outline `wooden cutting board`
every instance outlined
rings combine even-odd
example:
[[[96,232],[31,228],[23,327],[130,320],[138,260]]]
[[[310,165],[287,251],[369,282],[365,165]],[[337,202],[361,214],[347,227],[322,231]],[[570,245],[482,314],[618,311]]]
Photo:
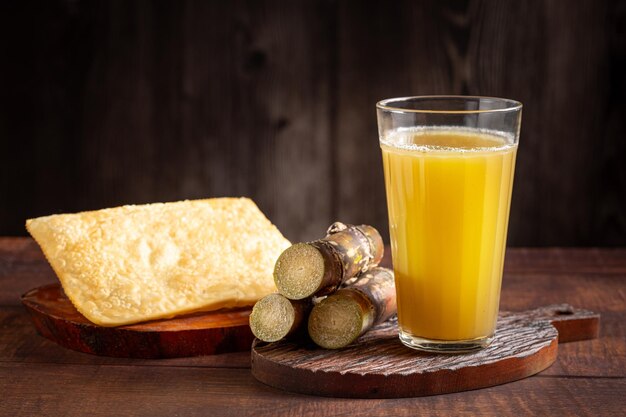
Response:
[[[488,348],[467,354],[440,354],[421,352],[405,347],[398,339],[397,321],[391,320],[372,329],[353,344],[341,350],[325,350],[303,342],[283,341],[270,344],[255,340],[252,347],[252,373],[256,379],[268,385],[285,390],[302,393],[336,397],[369,398],[389,398],[423,396],[455,392],[488,387],[528,377],[549,367],[556,360],[558,343],[596,338],[599,333],[599,315],[589,311],[576,309],[566,304],[549,306],[526,312],[504,312],[500,314],[494,340]]]
[[[59,284],[51,284],[31,290],[22,296],[22,303],[29,312],[37,330],[42,335],[64,347],[82,352],[104,356],[142,358],[168,358],[194,356],[249,350],[254,337],[249,327],[248,320],[252,308],[222,310],[196,313],[174,318],[118,327],[104,327],[93,324],[78,312],[64,293]]]

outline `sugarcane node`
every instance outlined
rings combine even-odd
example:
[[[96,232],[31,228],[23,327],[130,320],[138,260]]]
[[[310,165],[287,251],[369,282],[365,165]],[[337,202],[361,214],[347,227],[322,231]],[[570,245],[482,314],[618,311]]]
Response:
[[[397,304],[394,278],[394,274],[392,270],[382,267],[376,267],[363,274],[361,274],[357,280],[347,288],[354,292],[360,293],[364,299],[369,301],[368,305],[371,309],[372,315],[372,322],[365,330],[372,326],[385,321],[397,313]]]
[[[294,334],[301,330],[305,322],[312,305],[311,299],[299,300],[290,300],[278,293],[274,293],[267,296],[258,301],[255,305],[249,319],[250,327],[254,335],[260,340],[267,342],[273,342]]]
[[[356,226],[357,231],[361,233],[365,238],[368,244],[369,250],[367,254],[369,261],[361,271],[362,273],[379,265],[384,255],[384,243],[382,237],[376,228],[368,225],[362,225],[360,226]]]
[[[341,222],[334,222],[327,230],[327,235],[329,235],[343,231],[347,229],[348,227],[347,225]]]
[[[345,280],[346,276],[344,272],[342,261],[339,253],[331,243],[323,239],[309,243],[318,249],[324,258],[324,275],[319,285],[311,296],[320,297],[326,296],[335,292],[342,284]]]
[[[341,228],[334,224],[329,229],[329,234],[319,241],[327,243],[339,259],[343,270],[341,281],[343,282],[378,265],[382,259],[384,250],[384,246],[382,238],[376,229],[367,225],[362,225],[358,226],[341,224]]]

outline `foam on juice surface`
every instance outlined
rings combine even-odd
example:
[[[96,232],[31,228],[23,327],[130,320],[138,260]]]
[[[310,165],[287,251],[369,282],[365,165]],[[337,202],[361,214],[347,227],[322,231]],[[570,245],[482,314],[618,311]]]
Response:
[[[381,147],[389,151],[397,150],[403,151],[442,153],[458,153],[489,152],[509,149],[516,146],[512,136],[504,132],[484,129],[442,126],[440,127],[424,127],[401,129],[396,130],[381,139]]]

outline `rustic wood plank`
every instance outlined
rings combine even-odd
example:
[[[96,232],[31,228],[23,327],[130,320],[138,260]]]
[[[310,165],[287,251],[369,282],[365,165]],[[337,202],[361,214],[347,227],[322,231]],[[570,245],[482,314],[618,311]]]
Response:
[[[248,370],[113,366],[39,365],[0,363],[0,387],[3,393],[3,411],[13,416],[48,415],[83,416],[86,409],[94,416],[117,414],[132,416],[151,416],[172,415],[182,413],[189,416],[204,415],[210,410],[212,415],[229,416],[253,415],[257,416],[294,415],[310,416],[331,415],[353,415],[357,416],[392,415],[406,416],[425,413],[432,415],[585,415],[622,416],[624,402],[621,394],[626,390],[626,378],[604,378],[590,379],[547,377],[533,378],[483,390],[439,396],[393,400],[362,400],[356,401],[314,397],[288,393],[270,388],[255,381]],[[51,385],[52,380],[60,382]]]
[[[81,116],[81,91],[83,87],[85,67],[89,66],[88,40],[78,35],[82,26],[90,24],[88,18],[82,20],[58,2],[48,2],[39,6],[32,2],[11,3],[0,4],[0,48],[4,61],[0,68],[0,78],[5,86],[0,103],[0,134],[3,151],[0,155],[0,234],[25,235],[24,221],[26,217],[41,210],[51,213],[72,207],[71,200],[76,201],[78,169],[77,134]],[[79,49],[84,53],[75,53]]]
[[[272,414],[332,415],[346,413],[410,415],[427,410],[428,414],[508,415],[531,414],[622,415],[624,403],[620,394],[625,388],[626,354],[623,341],[626,337],[623,314],[626,305],[621,268],[625,259],[619,250],[592,250],[548,249],[512,249],[506,262],[514,262],[505,276],[501,307],[519,310],[538,305],[563,301],[601,311],[603,317],[601,335],[599,340],[561,345],[558,358],[553,366],[534,378],[484,390],[418,399],[358,402],[302,396],[271,389],[254,382],[246,369],[214,369],[232,366],[238,368],[250,366],[247,354],[232,354],[158,361],[143,361],[98,357],[66,350],[37,335],[24,310],[17,306],[0,307],[0,388],[5,393],[2,410],[11,415],[53,414],[82,415],[85,403],[97,415],[110,414],[111,410],[122,410],[129,415],[164,415],[184,411],[187,415],[204,414],[209,409],[221,415]],[[22,294],[19,286],[31,288],[33,283],[55,279],[34,243],[28,239],[0,239],[0,305]],[[568,271],[558,274],[568,266],[585,272]],[[75,402],[66,395],[69,389],[73,393]],[[108,401],[106,410],[100,405]],[[63,382],[50,385],[51,380]],[[156,381],[165,381],[156,387]]]
[[[387,221],[379,151],[376,142],[375,101],[392,95],[457,93],[509,96],[526,104],[509,232],[512,245],[624,245],[626,237],[626,166],[623,162],[626,103],[620,98],[626,95],[623,22],[626,11],[621,0],[562,2],[466,1],[397,1],[387,5],[320,0],[302,5],[267,0],[262,2],[71,2],[57,0],[33,9],[32,2],[5,3],[1,11],[2,49],[7,62],[0,69],[0,78],[6,81],[0,106],[0,137],[7,139],[0,157],[0,234],[25,234],[23,224],[26,217],[121,204],[227,194],[251,195],[291,240],[313,239],[335,217],[348,222],[368,222],[387,232]]]
[[[251,3],[235,2],[211,2],[185,3],[184,22],[183,72],[178,83],[182,82],[182,139],[185,150],[178,163],[186,167],[184,172],[176,172],[177,166],[170,164],[172,176],[179,176],[180,197],[198,195],[246,195],[252,197],[273,222],[292,240],[306,240],[318,237],[330,223],[330,168],[327,112],[329,97],[329,44],[333,29],[329,27],[331,16],[326,2],[308,3],[304,5],[264,1]]]
[[[623,36],[618,28],[625,11],[614,2],[580,1],[575,5],[559,2],[494,2],[478,1],[406,2],[364,9],[344,1],[339,8],[339,76],[337,134],[341,141],[338,152],[341,163],[338,168],[340,215],[362,218],[385,231],[381,170],[373,105],[377,100],[388,97],[427,94],[471,94],[510,97],[522,101],[525,105],[509,229],[509,244],[514,245],[588,245],[594,242],[593,236],[608,244],[622,244],[626,235],[626,215],[618,207],[626,203],[624,165],[616,162],[626,151],[626,146],[617,133],[623,126],[617,115],[626,107],[617,97],[626,87],[617,74],[623,72]]]
[[[623,353],[619,353],[619,341],[623,339],[624,331],[618,316],[622,314],[626,305],[624,292],[620,283],[624,277],[618,272],[626,259],[623,255],[623,249],[582,250],[574,249],[510,249],[506,260],[514,265],[515,273],[506,273],[502,293],[502,308],[514,310],[564,301],[602,312],[604,318],[602,326],[601,338],[609,337],[614,346],[609,349],[599,342],[590,342],[595,356],[605,356],[609,362],[616,360],[615,365],[623,365]],[[45,261],[36,244],[29,238],[0,238],[0,305],[18,305],[22,293],[40,284],[57,281],[53,273]],[[554,271],[567,266],[575,262],[576,268],[605,270],[604,274],[563,274],[545,273],[530,277],[522,271],[529,268],[547,271]],[[10,326],[10,332],[17,334],[24,331],[30,334],[29,338],[39,339],[24,312],[19,320],[13,318],[7,321],[16,324]],[[571,358],[571,364],[585,365],[588,372],[598,365],[589,364],[588,360],[579,355],[575,345],[567,345],[561,348],[561,352],[576,351]],[[47,349],[55,347],[52,343],[42,340],[34,344],[38,360],[45,360]],[[28,342],[23,347],[27,353],[34,342]],[[548,372],[560,365],[558,361]],[[22,313],[22,308],[18,307],[16,311]],[[612,310],[617,316],[609,315]],[[613,353],[604,355],[605,350]],[[244,358],[242,363],[247,363],[248,359]],[[62,353],[67,351],[58,347]],[[6,359],[11,355],[2,355]],[[20,343],[18,338],[14,343]]]
[[[500,307],[507,310],[520,311],[532,306],[538,306],[559,303],[567,303],[602,313],[607,312],[626,313],[626,289],[624,283],[624,276],[615,274],[562,274],[556,273],[522,274],[513,273],[505,274],[502,286]]]
[[[541,373],[541,375],[560,376],[601,377],[626,377],[626,347],[624,342],[626,338],[626,327],[623,313],[602,313],[600,338],[579,343],[575,342],[560,344],[557,361],[552,366]]]
[[[38,286],[59,281],[44,256],[41,250],[33,239],[20,237],[0,237],[0,305],[17,305],[22,294],[29,290]]]
[[[161,360],[145,360],[102,357],[80,353],[63,348],[38,335],[29,317],[21,306],[0,307],[0,362],[53,363],[64,364],[111,364],[153,366],[231,367],[250,367],[250,356],[248,352],[217,355],[194,358],[185,358]],[[582,343],[570,343],[560,345],[557,360],[551,367],[544,371],[542,375],[593,377],[607,376],[616,377],[626,377],[626,353],[623,342],[626,338],[626,326],[623,319],[623,313],[602,313],[600,338]]]
[[[28,82],[11,84],[4,100],[0,126],[3,137],[17,137],[0,156],[1,177],[0,230],[12,234],[24,234],[24,218],[60,212],[69,212],[127,204],[229,195],[249,195],[291,240],[315,239],[330,224],[331,165],[328,121],[330,40],[333,35],[331,2],[322,1],[301,5],[272,2],[185,2],[170,3],[156,2],[88,2],[48,4],[36,14],[38,29],[24,38],[25,50],[36,52],[16,56],[23,61]],[[15,6],[2,16],[24,16],[33,10]],[[3,79],[20,74],[21,68],[12,64]]]
[[[409,60],[409,55],[404,53],[407,47],[405,39],[409,37],[411,32],[407,18],[407,2],[393,2],[375,7],[360,7],[354,2],[338,2],[338,57],[335,125],[334,132],[336,159],[336,191],[334,197],[334,211],[338,220],[351,223],[372,225],[380,231],[384,240],[388,243],[388,227],[382,165],[376,127],[375,104],[378,100],[388,97],[407,95],[407,87],[413,62]],[[435,79],[430,76],[437,71],[424,71],[424,85]],[[415,54],[425,59],[430,50],[415,49]],[[427,24],[426,18],[418,23]]]
[[[471,2],[465,14],[458,16],[466,19],[470,45],[467,56],[469,92],[489,95],[514,97],[525,104],[522,131],[517,161],[510,227],[510,244],[515,245],[525,241],[535,241],[547,246],[563,240],[574,246],[588,244],[585,237],[597,233],[597,214],[605,220],[623,217],[610,208],[611,213],[599,214],[598,209],[606,193],[603,177],[598,169],[579,169],[588,164],[593,155],[602,155],[597,139],[604,141],[608,133],[605,121],[587,117],[590,107],[600,114],[608,111],[611,87],[608,63],[608,49],[611,43],[607,29],[608,2],[580,1],[576,7],[560,2],[513,2],[493,4],[486,2]],[[607,240],[615,240],[614,231],[607,229]],[[608,179],[610,189],[619,181]],[[587,198],[572,197],[581,191]],[[567,138],[567,146],[563,145],[561,138]],[[568,172],[566,181],[563,172]]]
[[[626,276],[626,248],[614,247],[616,248],[508,248],[506,253],[505,272],[527,273],[547,273],[555,271],[561,273],[575,273],[608,274],[613,273]]]

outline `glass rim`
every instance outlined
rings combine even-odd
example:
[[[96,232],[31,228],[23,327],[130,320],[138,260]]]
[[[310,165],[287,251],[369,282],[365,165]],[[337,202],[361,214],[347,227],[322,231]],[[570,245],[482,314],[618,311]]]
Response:
[[[389,98],[378,101],[376,104],[377,109],[395,113],[411,113],[434,114],[472,114],[491,113],[512,112],[521,110],[523,106],[521,102],[511,99],[487,96],[459,95],[423,95],[419,96],[412,96]],[[462,110],[447,110],[425,109],[413,109],[395,106],[391,103],[398,101],[421,100],[424,99],[456,99],[465,100],[463,99],[490,100],[499,101],[505,104],[504,108],[490,109]]]

